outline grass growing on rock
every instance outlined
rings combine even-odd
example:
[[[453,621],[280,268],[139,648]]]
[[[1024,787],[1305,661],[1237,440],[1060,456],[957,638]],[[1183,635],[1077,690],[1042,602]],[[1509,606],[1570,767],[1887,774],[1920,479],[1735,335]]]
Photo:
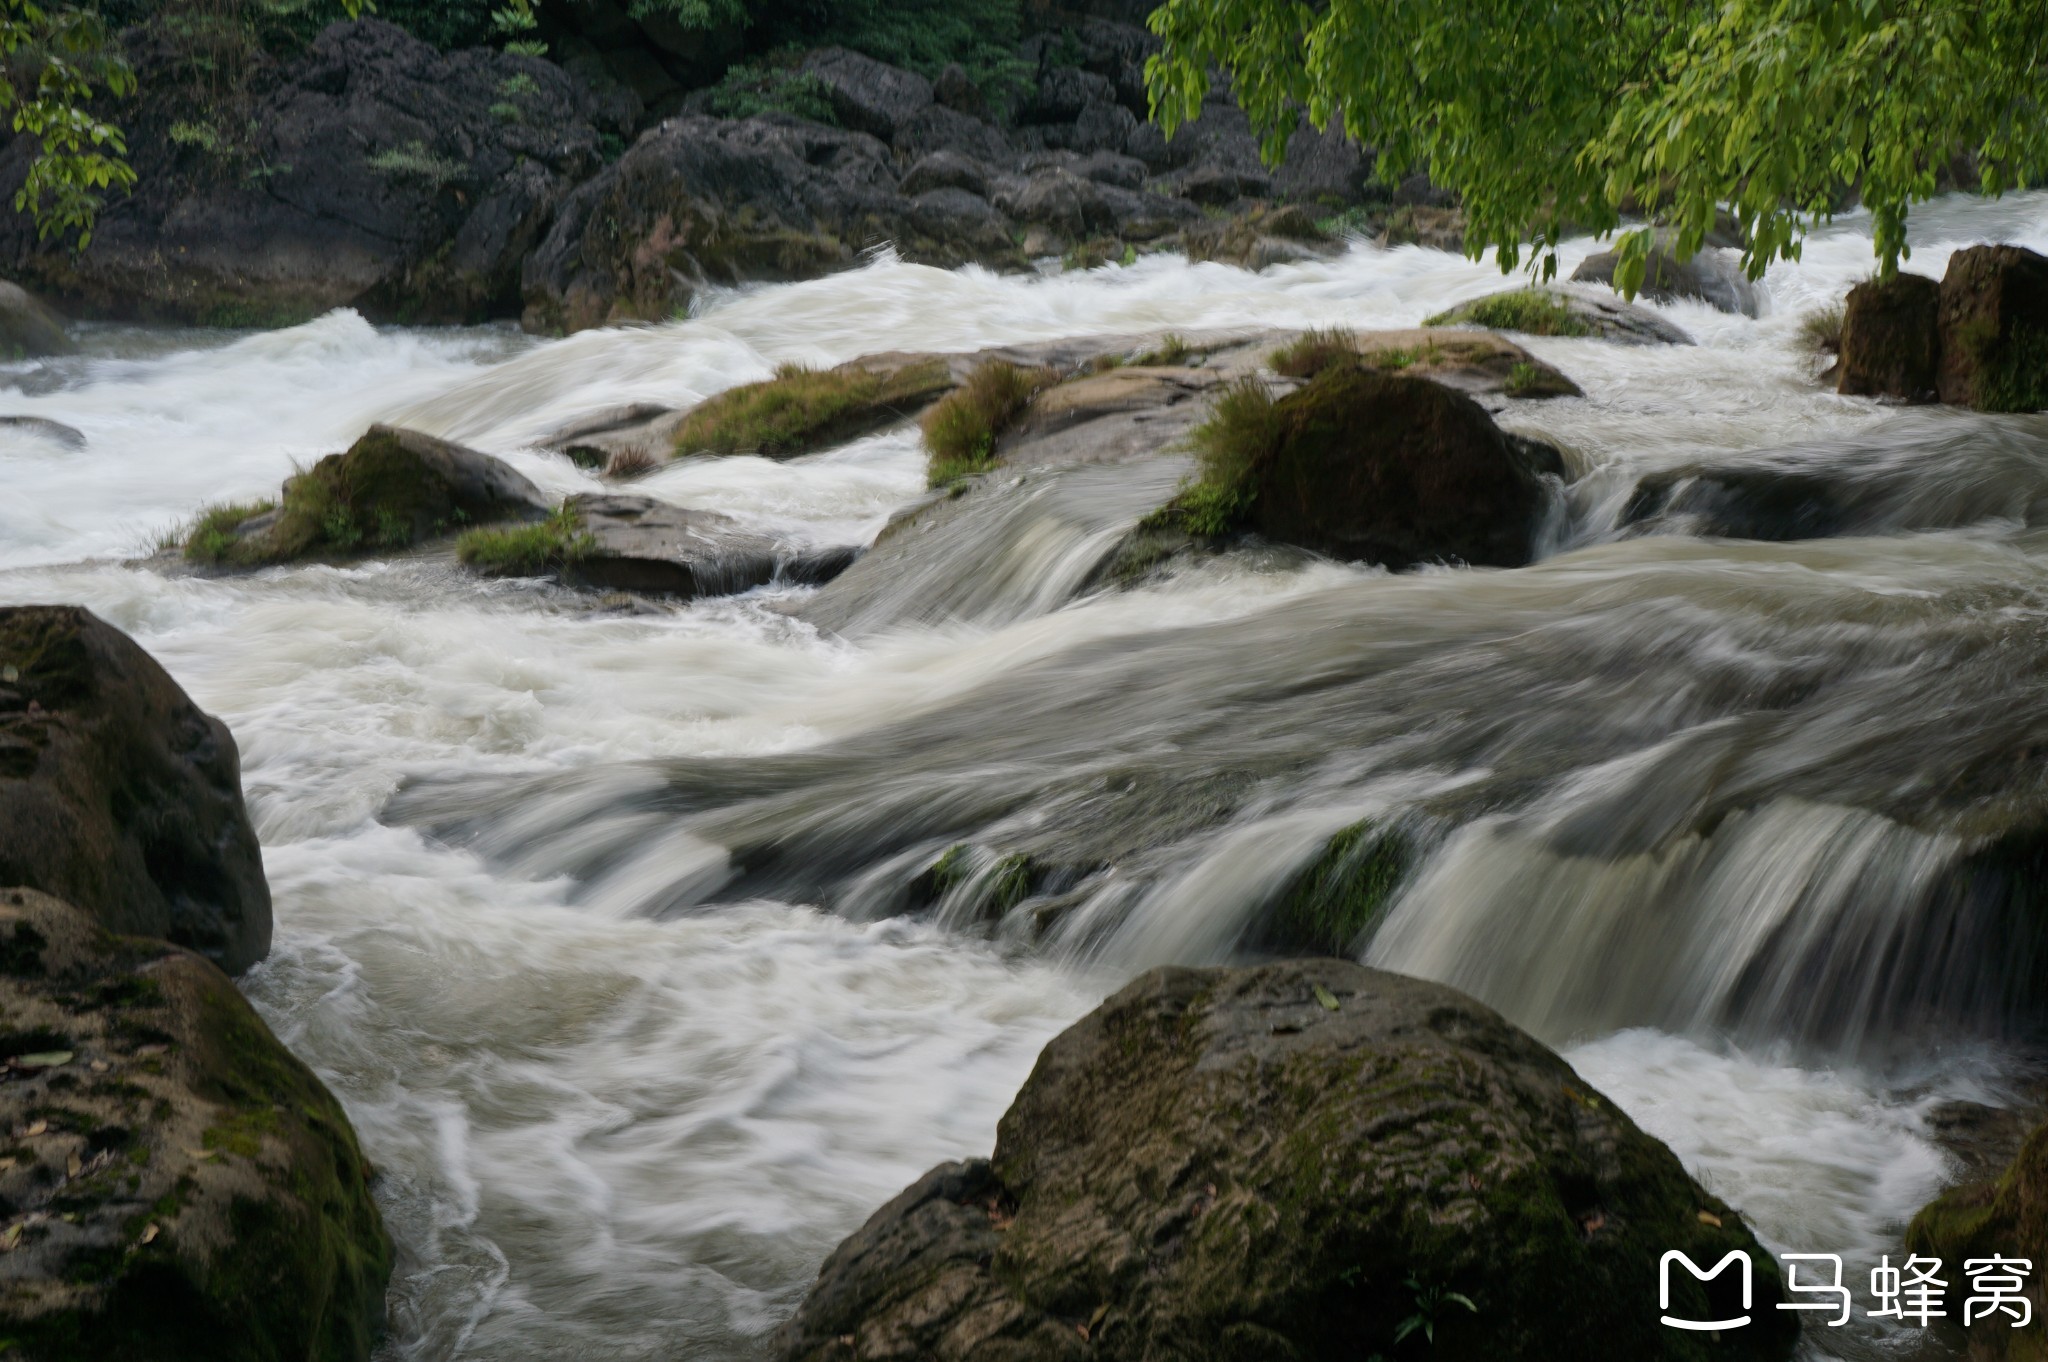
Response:
[[[563,506],[542,522],[505,528],[477,528],[466,532],[457,539],[456,550],[458,561],[490,576],[537,576],[589,557],[597,546],[577,513]]]
[[[206,565],[218,565],[236,561],[241,541],[235,530],[246,521],[274,510],[277,503],[270,501],[247,503],[222,503],[204,507],[182,538],[182,551],[186,561]]]
[[[1264,918],[1258,930],[1260,943],[1286,951],[1348,956],[1379,921],[1413,858],[1405,838],[1366,821],[1345,828],[1328,841],[1320,856],[1295,878]]]
[[[942,487],[993,467],[996,443],[1003,431],[1016,420],[1035,395],[1058,381],[1058,372],[1048,367],[1028,368],[993,359],[978,366],[960,387],[929,408],[922,421],[923,440],[929,455],[928,478],[932,487]]]
[[[889,370],[846,367],[819,371],[796,365],[783,365],[770,380],[739,386],[710,398],[689,413],[674,433],[677,453],[754,453],[769,457],[790,457],[858,437],[913,414],[952,385],[944,363],[930,361]]]
[[[1845,316],[1845,305],[1839,302],[1810,314],[1801,319],[1799,330],[1801,342],[1816,355],[1835,355],[1840,353]]]
[[[1355,338],[1350,331],[1332,328],[1310,330],[1275,351],[1271,359],[1271,369],[1283,376],[1300,379],[1307,379],[1336,363],[1356,362],[1361,357]]]
[[[1433,316],[1425,321],[1426,326],[1467,324],[1492,329],[1544,336],[1579,337],[1593,335],[1593,328],[1574,313],[1568,304],[1550,292],[1535,288],[1526,288],[1487,297]]]
[[[1190,434],[1190,445],[1198,457],[1198,473],[1171,502],[1147,519],[1146,525],[1157,528],[1179,528],[1200,536],[1219,536],[1235,528],[1249,508],[1254,495],[1253,473],[1258,461],[1270,451],[1280,435],[1272,397],[1263,380],[1249,376],[1227,387],[1215,402],[1208,418]]]

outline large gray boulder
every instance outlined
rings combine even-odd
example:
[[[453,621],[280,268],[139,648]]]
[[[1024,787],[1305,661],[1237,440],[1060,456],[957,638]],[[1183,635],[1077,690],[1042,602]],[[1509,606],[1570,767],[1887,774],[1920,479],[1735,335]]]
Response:
[[[1640,295],[1658,302],[1690,299],[1705,302],[1721,311],[1752,317],[1757,316],[1761,305],[1755,287],[1740,270],[1736,251],[1707,245],[1688,258],[1680,259],[1674,233],[1658,232],[1649,249]],[[1584,259],[1570,277],[1572,282],[1605,284],[1612,287],[1620,252],[1607,250]]]
[[[73,353],[75,349],[61,317],[39,299],[16,284],[0,281],[0,359],[26,359]]]
[[[166,672],[133,641],[80,606],[0,607],[0,879],[0,885],[29,887],[62,897],[112,932],[161,938],[201,953],[232,974],[243,971],[267,954],[272,935],[271,903],[258,842],[244,806],[236,744],[223,723],[201,711]]]
[[[1403,1354],[1404,1320],[1424,1314],[1433,1358],[1495,1362],[1789,1358],[1799,1333],[1774,1264],[1736,1212],[1695,1182],[1672,1155],[1541,1044],[1455,990],[1334,960],[1300,960],[1247,969],[1159,969],[1142,976],[1048,1045],[1000,1126],[993,1157],[939,1166],[883,1208],[829,1257],[808,1297],[771,1345],[783,1362],[892,1357],[947,1362],[1181,1359],[1185,1362],[1252,1362]],[[1713,1339],[1659,1323],[1659,1260],[1672,1249],[1705,1266],[1742,1251],[1755,1263],[1754,1297],[1742,1300],[1732,1271],[1705,1284],[1674,1272],[1668,1313],[1691,1319],[1753,1318]]]
[[[335,307],[352,306],[372,319],[416,323],[468,322],[517,312],[521,260],[537,244],[563,196],[600,166],[596,108],[581,85],[548,61],[483,48],[444,54],[388,23],[368,19],[331,26],[301,56],[280,65],[259,53],[246,82],[225,92],[188,90],[191,55],[151,28],[140,30],[133,56],[147,99],[120,115],[140,180],[133,194],[112,196],[84,253],[42,238],[27,214],[0,221],[0,260],[7,272],[85,316],[243,326],[293,324]],[[0,154],[0,194],[11,196],[27,172],[32,139],[20,138]],[[205,110],[195,123],[190,100]]]

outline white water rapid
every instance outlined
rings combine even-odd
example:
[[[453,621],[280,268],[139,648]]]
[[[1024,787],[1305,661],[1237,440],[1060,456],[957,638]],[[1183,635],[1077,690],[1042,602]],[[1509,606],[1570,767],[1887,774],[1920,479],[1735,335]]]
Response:
[[[506,329],[380,330],[345,312],[264,335],[85,326],[81,356],[0,367],[0,413],[54,418],[85,433],[82,450],[0,427],[0,602],[79,601],[133,635],[235,733],[277,907],[276,951],[243,984],[283,1038],[330,1082],[359,1127],[400,1249],[387,1360],[755,1359],[833,1244],[926,1167],[986,1149],[1042,1044],[1143,966],[1229,959],[1260,903],[1337,830],[1366,817],[1410,817],[1427,847],[1367,958],[1464,986],[1551,1042],[1784,1251],[1837,1252],[1865,1273],[1949,1172],[1924,1118],[1944,1098],[2002,1101],[2022,1062],[1999,1025],[2004,983],[1965,961],[1904,973],[1927,897],[1967,839],[1924,776],[2017,747],[2040,720],[2048,536],[2027,511],[2048,496],[2048,421],[1892,410],[1821,389],[1798,326],[1872,268],[1866,226],[1847,219],[1768,274],[1760,321],[1680,303],[1659,309],[1701,344],[1634,349],[1577,339],[1528,343],[1585,387],[1586,399],[1513,405],[1503,423],[1556,441],[1586,470],[1545,561],[1514,573],[1289,565],[1196,571],[1140,591],[1064,600],[1072,554],[1044,536],[1001,540],[1014,582],[954,620],[828,635],[778,609],[787,590],[632,614],[550,587],[480,582],[430,558],[202,580],[123,564],[206,502],[271,494],[295,464],[344,447],[374,419],[406,424],[501,454],[555,494],[597,485],[533,443],[566,420],[620,402],[684,404],[794,361],[1166,328],[1403,325],[1503,285],[1494,267],[1419,248],[1371,249],[1256,274],[1164,257],[1042,279],[877,263],[823,281],[727,294],[687,321],[538,341]],[[994,828],[1109,748],[1152,740],[1197,774],[1211,743],[1270,762],[1287,792],[1163,858],[1149,882],[1100,892],[1041,944],[876,913],[876,867],[953,841],[955,830],[902,831],[927,799]],[[1795,446],[1869,490],[1865,518],[1842,537],[1771,544],[1615,531],[1637,477],[1700,459]],[[636,488],[822,544],[864,542],[924,484],[915,439],[896,432],[786,464],[745,457],[672,465]],[[2048,250],[2048,194],[1917,209],[1911,268],[1938,276],[1952,248],[1997,239]],[[633,799],[692,769],[767,772],[755,804],[682,816]],[[416,781],[501,799],[475,841],[444,840],[391,806]],[[733,850],[748,832],[815,839],[815,879],[737,880]],[[1808,1330],[1812,1356],[1943,1356],[1916,1333]],[[1275,710],[1262,667],[1341,677],[1315,703]]]

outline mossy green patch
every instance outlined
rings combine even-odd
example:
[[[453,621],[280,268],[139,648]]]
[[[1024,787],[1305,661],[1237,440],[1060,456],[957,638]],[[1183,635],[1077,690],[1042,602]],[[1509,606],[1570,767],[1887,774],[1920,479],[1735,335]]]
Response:
[[[928,457],[928,479],[931,486],[941,487],[994,467],[996,442],[1037,394],[1058,381],[1058,374],[1050,368],[1027,368],[994,359],[980,364],[962,385],[933,405],[920,422]]]
[[[1348,956],[1356,953],[1363,939],[1375,928],[1412,861],[1412,849],[1400,833],[1363,821],[1342,830],[1329,841],[1319,856],[1293,880],[1263,917],[1258,930],[1260,944],[1285,951]]]
[[[1274,401],[1263,380],[1250,375],[1227,387],[1214,403],[1208,418],[1191,433],[1189,441],[1198,458],[1198,471],[1175,498],[1143,522],[1147,528],[1180,529],[1197,536],[1214,537],[1236,529],[1255,498],[1254,471],[1259,460],[1268,456],[1281,433],[1274,415]]]
[[[182,552],[187,561],[208,565],[232,562],[242,539],[236,532],[245,522],[276,509],[276,502],[265,500],[246,503],[221,503],[205,507],[182,537]]]
[[[1429,318],[1424,324],[1428,326],[1457,325],[1462,324],[1542,336],[1581,337],[1594,334],[1593,328],[1574,313],[1568,303],[1545,289],[1527,288],[1498,294],[1457,307]]]
[[[460,562],[490,576],[533,576],[551,572],[589,557],[596,549],[596,542],[576,512],[565,506],[540,523],[503,528],[477,528],[465,532],[457,539],[456,552]]]
[[[737,387],[712,397],[691,411],[675,432],[674,442],[677,453],[754,453],[769,457],[790,457],[850,440],[911,416],[951,387],[951,376],[942,361],[929,361],[879,371],[849,366],[822,371],[786,364],[772,379]]]
[[[2048,409],[2048,331],[2022,323],[2014,325],[2002,341],[1975,339],[1977,370],[1974,387],[1974,407],[1985,412],[2034,412]],[[1972,338],[1965,336],[1965,344],[1972,344]]]

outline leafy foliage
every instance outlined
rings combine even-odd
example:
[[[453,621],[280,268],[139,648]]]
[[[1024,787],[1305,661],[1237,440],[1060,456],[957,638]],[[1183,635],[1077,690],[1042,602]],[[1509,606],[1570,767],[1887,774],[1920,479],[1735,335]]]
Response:
[[[136,175],[123,159],[127,146],[119,128],[94,116],[87,107],[98,95],[123,96],[135,91],[135,78],[97,13],[69,8],[45,9],[29,0],[0,0],[0,55],[6,58],[7,75],[0,77],[0,109],[10,110],[13,131],[37,139],[40,149],[14,199],[15,211],[33,213],[43,238],[75,232],[81,250],[88,242],[105,190],[132,186]]]
[[[1504,272],[1529,257],[1546,280],[1555,274],[1557,243],[1574,231],[1614,232],[1628,211],[1674,226],[1681,259],[1698,251],[1724,204],[1738,221],[1752,278],[1776,258],[1797,259],[1804,233],[1839,209],[1852,188],[1871,211],[1882,278],[1904,257],[1907,208],[1937,192],[1938,175],[1960,152],[1972,155],[1986,193],[2021,187],[2048,168],[2048,123],[2039,106],[2048,35],[2037,0],[1856,0],[1653,0],[1628,6],[1567,0],[1535,10],[1510,0],[1433,4],[1412,0],[1167,0],[1149,21],[1166,46],[1147,66],[1155,113],[1168,131],[1198,114],[1214,66],[1226,72],[1272,157],[1280,155],[1303,107],[1318,126],[1338,119],[1354,138],[1377,149],[1377,171],[1391,182],[1419,168],[1463,198],[1468,255],[1496,246]],[[1628,295],[1641,286],[1651,234],[1646,227],[1625,233],[1614,283]]]
[[[815,75],[769,64],[740,63],[730,68],[708,97],[708,111],[721,117],[743,118],[766,112],[783,112],[829,125],[838,124],[825,83]]]

